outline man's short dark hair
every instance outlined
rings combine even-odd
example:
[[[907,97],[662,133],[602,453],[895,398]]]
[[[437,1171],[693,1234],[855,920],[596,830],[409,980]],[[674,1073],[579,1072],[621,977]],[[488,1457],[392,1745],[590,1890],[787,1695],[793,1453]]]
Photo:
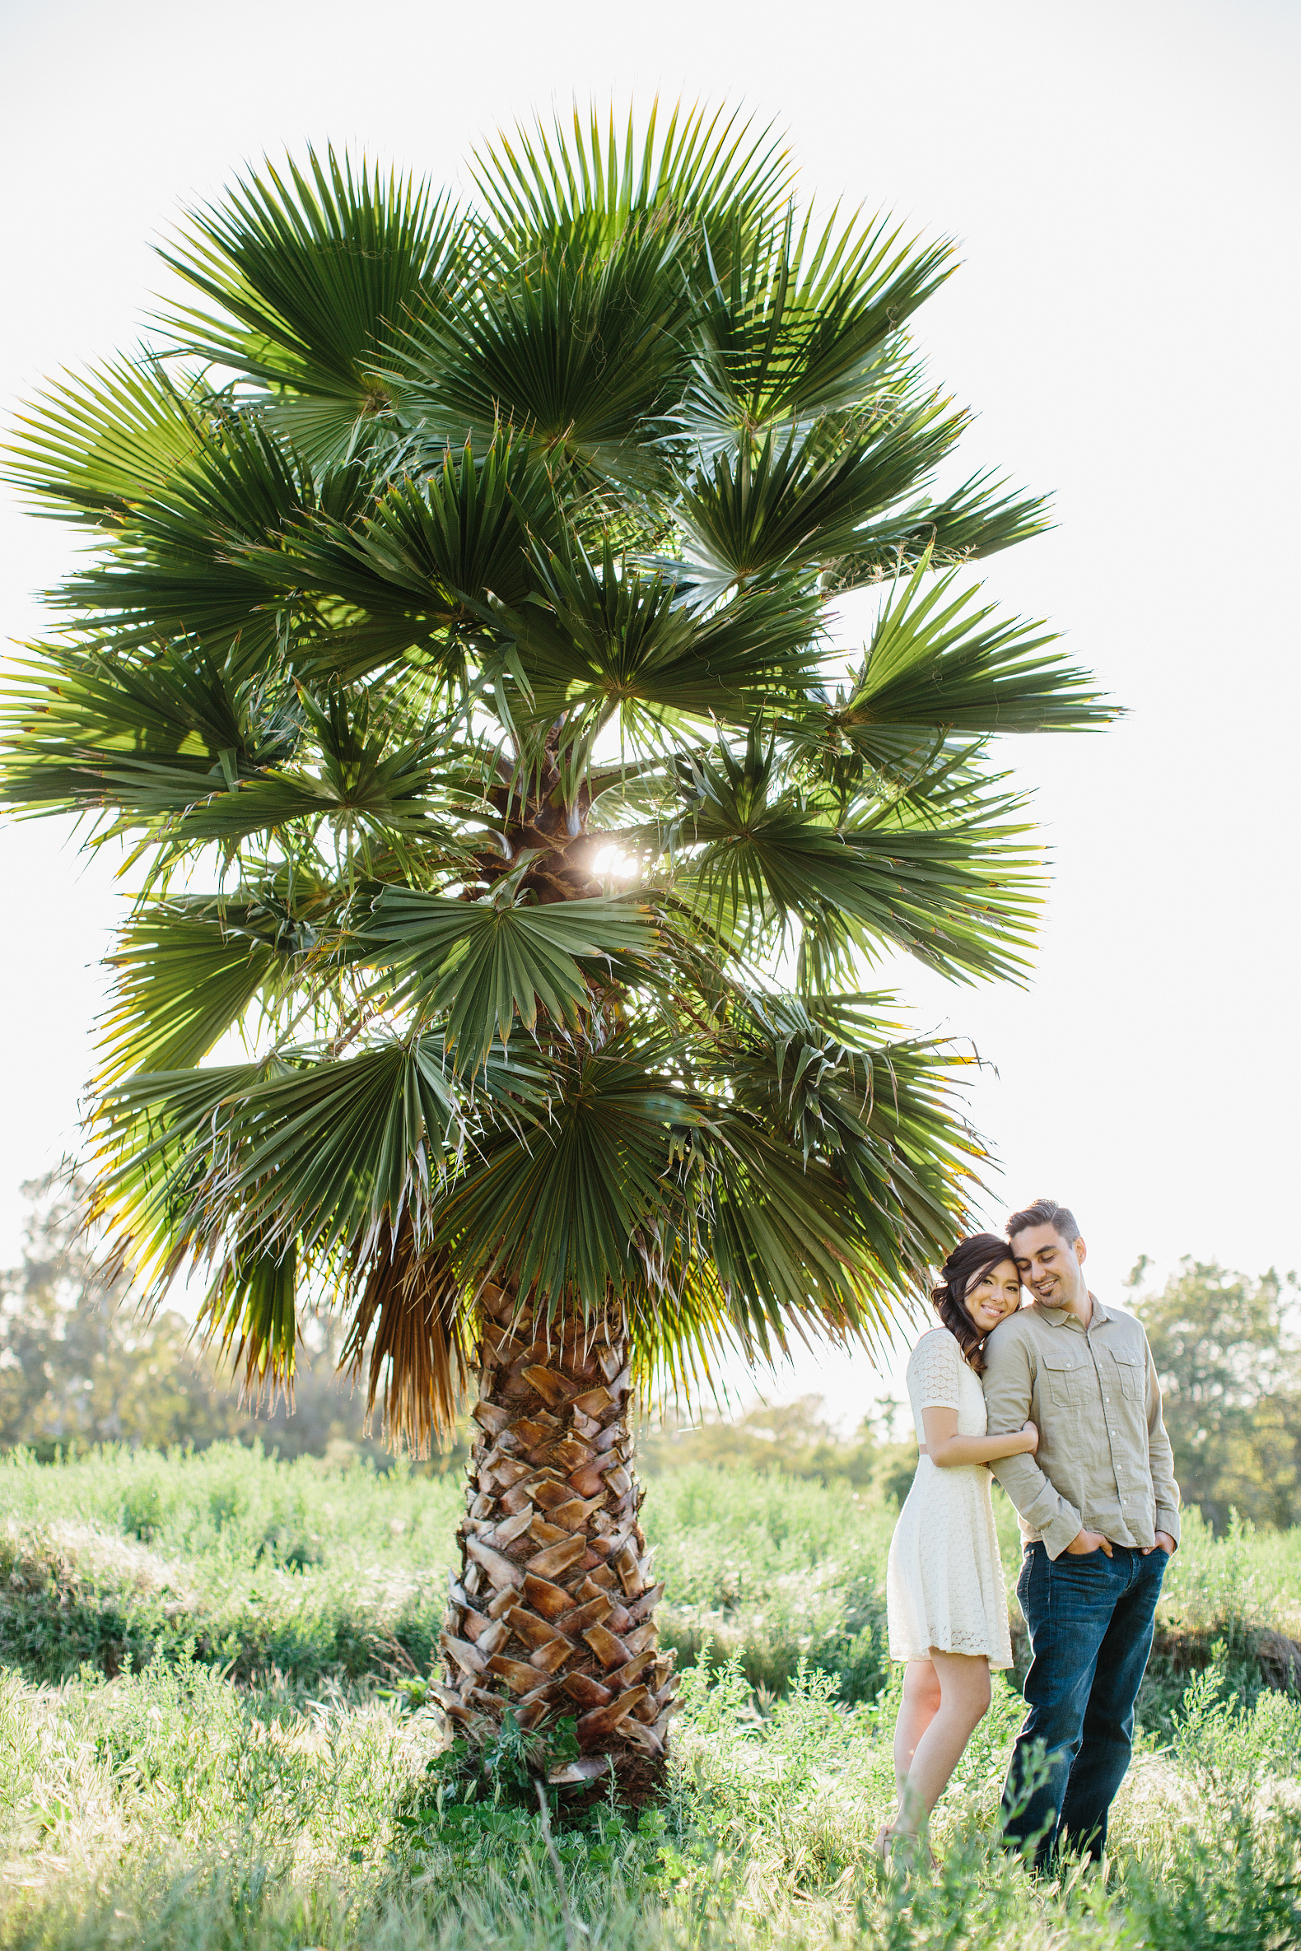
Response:
[[[1050,1224],[1065,1243],[1071,1245],[1081,1238],[1081,1231],[1072,1212],[1051,1198],[1041,1197],[1023,1209],[1013,1213],[1007,1221],[1006,1231],[1009,1239],[1028,1228]]]

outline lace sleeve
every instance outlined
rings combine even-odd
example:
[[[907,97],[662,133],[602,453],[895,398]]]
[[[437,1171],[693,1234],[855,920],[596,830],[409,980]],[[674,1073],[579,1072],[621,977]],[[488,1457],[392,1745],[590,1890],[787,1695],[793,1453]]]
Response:
[[[956,1339],[945,1329],[931,1331],[923,1336],[914,1349],[908,1365],[908,1378],[911,1396],[918,1411],[928,1407],[959,1408],[959,1392],[961,1353]]]

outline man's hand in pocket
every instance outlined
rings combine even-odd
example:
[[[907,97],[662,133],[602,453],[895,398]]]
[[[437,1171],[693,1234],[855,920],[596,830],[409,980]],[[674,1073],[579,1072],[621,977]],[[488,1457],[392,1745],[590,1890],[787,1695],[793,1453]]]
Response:
[[[1111,1544],[1103,1534],[1083,1527],[1073,1541],[1065,1548],[1070,1555],[1087,1555],[1100,1549],[1109,1557],[1113,1556]]]

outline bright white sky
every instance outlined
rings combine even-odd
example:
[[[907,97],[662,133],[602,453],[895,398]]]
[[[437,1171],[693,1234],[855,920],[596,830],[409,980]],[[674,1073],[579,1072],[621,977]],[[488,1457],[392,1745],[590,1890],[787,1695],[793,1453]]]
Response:
[[[1095,1287],[1111,1297],[1140,1251],[1168,1268],[1185,1252],[1257,1270],[1301,1262],[1297,1198],[1297,651],[1295,545],[1301,527],[1296,140],[1301,14],[1288,0],[931,0],[921,4],[670,0],[640,10],[589,0],[498,0],[490,7],[431,0],[229,0],[217,13],[167,0],[0,0],[8,300],[0,313],[0,386],[7,410],[46,375],[131,345],[162,270],[149,250],[185,201],[217,194],[243,162],[329,141],[452,182],[476,139],[552,105],[684,95],[739,104],[788,130],[807,190],[891,211],[921,232],[955,234],[965,264],[919,322],[934,374],[980,412],[965,452],[1056,498],[1058,530],[989,564],[989,589],[1014,609],[1048,617],[1132,714],[1104,737],[1007,743],[1055,848],[1055,889],[1032,987],[961,990],[902,968],[919,1024],[971,1035],[990,1064],[972,1109],[1004,1163],[988,1216],[1045,1190],[1074,1205],[1091,1244]],[[8,947],[3,957],[4,1116],[0,1126],[0,1265],[17,1257],[22,1215],[18,1186],[73,1147],[114,897],[110,874],[46,823],[0,831]],[[33,593],[68,566],[66,533],[5,506],[0,534],[0,635],[23,639],[41,629]],[[863,1411],[883,1385],[866,1360],[799,1361],[778,1392],[821,1389],[840,1416]]]

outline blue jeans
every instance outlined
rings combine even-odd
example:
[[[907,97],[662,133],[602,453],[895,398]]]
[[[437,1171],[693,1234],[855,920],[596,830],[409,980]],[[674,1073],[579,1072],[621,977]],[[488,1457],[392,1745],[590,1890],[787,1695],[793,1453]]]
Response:
[[[1130,1761],[1136,1697],[1149,1657],[1167,1553],[1159,1547],[1148,1554],[1115,1544],[1110,1558],[1102,1551],[1050,1560],[1042,1542],[1027,1547],[1016,1591],[1029,1628],[1033,1659],[1024,1687],[1030,1710],[1018,1736],[1003,1795],[1004,1835],[1011,1845],[1035,1844],[1035,1867],[1043,1868],[1057,1850],[1076,1850],[1098,1859],[1106,1843],[1108,1810]],[[1030,1763],[1035,1744],[1042,1744],[1046,1777]],[[1033,1785],[1027,1800],[1023,1785],[1028,1771]]]

